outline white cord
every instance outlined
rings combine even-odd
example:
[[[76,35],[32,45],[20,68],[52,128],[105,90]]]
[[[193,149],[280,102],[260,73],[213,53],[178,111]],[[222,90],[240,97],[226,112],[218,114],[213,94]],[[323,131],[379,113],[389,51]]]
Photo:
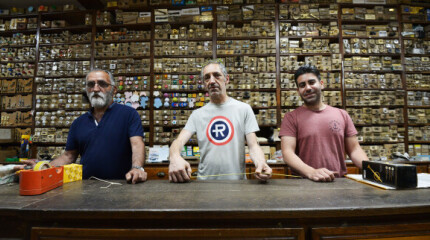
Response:
[[[109,185],[104,187],[99,187],[102,188],[108,188],[112,185],[122,185],[121,183],[111,182],[101,179],[100,179],[96,177],[92,176],[88,179],[93,179],[104,182],[109,183]]]

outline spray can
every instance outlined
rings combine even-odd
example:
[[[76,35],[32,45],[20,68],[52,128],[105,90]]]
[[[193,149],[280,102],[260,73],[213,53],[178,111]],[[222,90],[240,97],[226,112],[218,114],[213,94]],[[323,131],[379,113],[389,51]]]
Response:
[[[21,142],[19,156],[19,161],[28,160],[29,153],[31,140],[31,136],[29,135],[22,135],[21,138]]]

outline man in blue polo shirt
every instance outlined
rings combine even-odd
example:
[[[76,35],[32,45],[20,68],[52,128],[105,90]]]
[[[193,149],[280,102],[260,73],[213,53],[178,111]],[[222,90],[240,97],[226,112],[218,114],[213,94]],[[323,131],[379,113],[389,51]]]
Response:
[[[144,152],[143,130],[140,118],[136,110],[130,107],[119,104],[113,102],[113,97],[117,90],[113,75],[109,72],[104,70],[96,69],[89,72],[86,77],[86,92],[92,106],[92,109],[74,121],[70,128],[65,151],[63,154],[51,162],[51,165],[58,166],[69,164],[76,161],[77,157],[81,156],[80,162],[83,166],[83,178],[88,178],[92,176],[105,179],[121,179],[125,177],[128,182],[135,183],[146,181],[147,175],[143,168],[144,158]]]

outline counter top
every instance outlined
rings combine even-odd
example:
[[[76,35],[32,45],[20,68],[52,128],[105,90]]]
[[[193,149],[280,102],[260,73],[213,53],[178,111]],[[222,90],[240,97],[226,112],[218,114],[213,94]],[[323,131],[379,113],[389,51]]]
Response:
[[[188,214],[190,218],[197,213],[203,213],[216,212],[217,217],[227,216],[234,213],[247,212],[247,217],[270,218],[301,217],[317,217],[322,213],[325,217],[338,216],[340,212],[345,216],[367,216],[389,214],[406,214],[430,212],[430,189],[394,190],[383,190],[347,179],[341,178],[329,183],[319,183],[304,179],[271,180],[267,183],[261,183],[256,180],[228,181],[193,181],[188,183],[176,184],[165,181],[150,181],[140,184],[132,185],[120,180],[115,181],[123,185],[112,185],[108,188],[100,188],[107,186],[107,183],[94,180],[86,180],[67,184],[41,195],[33,196],[19,196],[19,185],[0,186],[0,210],[12,210],[42,212],[54,211],[83,213],[96,212],[100,214],[116,212],[119,216],[124,213],[152,213],[151,218],[161,213],[181,212],[180,217]]]

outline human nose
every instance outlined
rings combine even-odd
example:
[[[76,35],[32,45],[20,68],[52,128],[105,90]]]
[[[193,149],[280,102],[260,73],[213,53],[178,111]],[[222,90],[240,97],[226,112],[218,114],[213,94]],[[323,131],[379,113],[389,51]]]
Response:
[[[306,91],[311,90],[311,86],[310,85],[306,83],[305,88]]]
[[[215,79],[216,79],[211,73],[209,80],[208,79],[208,84],[211,84],[216,82]]]

